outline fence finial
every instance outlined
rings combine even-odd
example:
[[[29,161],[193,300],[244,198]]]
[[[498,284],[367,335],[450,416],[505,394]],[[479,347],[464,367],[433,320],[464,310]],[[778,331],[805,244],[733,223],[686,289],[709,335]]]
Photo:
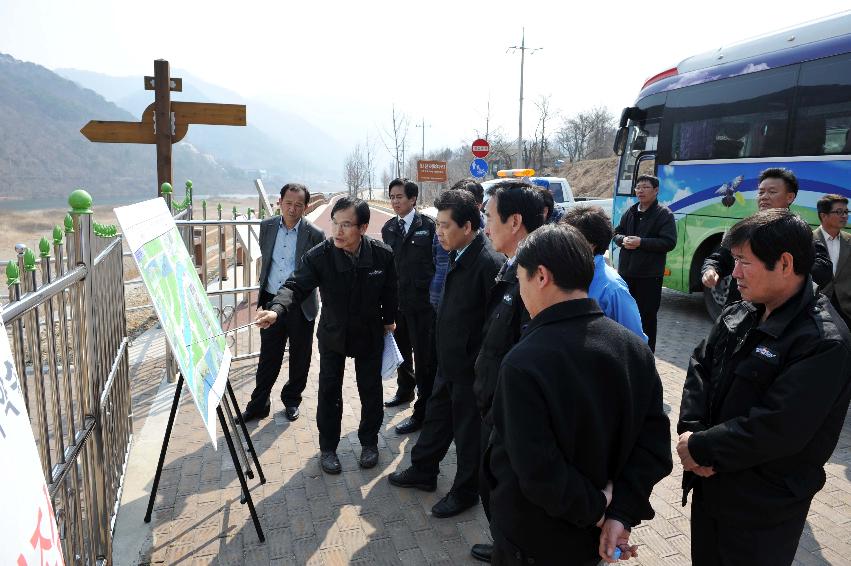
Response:
[[[16,261],[12,260],[7,263],[6,268],[7,285],[10,287],[19,284],[19,270]]]
[[[43,236],[40,240],[39,245],[40,255],[43,259],[49,257],[50,253],[50,242],[45,238]]]
[[[24,267],[26,271],[35,271],[35,267],[36,259],[35,254],[32,249],[28,248],[23,255],[24,263]]]
[[[61,245],[63,238],[63,232],[60,226],[56,225],[53,229],[53,241],[54,245]]]
[[[69,212],[77,214],[92,214],[91,206],[92,204],[92,197],[88,192],[82,189],[77,189],[71,193],[68,199],[68,203],[72,210]]]
[[[171,194],[173,193],[173,189],[171,184],[166,182],[163,182],[161,186],[161,193],[166,194]]]
[[[68,234],[74,233],[73,222],[73,220],[70,214],[66,214],[65,218],[64,219],[64,223],[65,233]]]

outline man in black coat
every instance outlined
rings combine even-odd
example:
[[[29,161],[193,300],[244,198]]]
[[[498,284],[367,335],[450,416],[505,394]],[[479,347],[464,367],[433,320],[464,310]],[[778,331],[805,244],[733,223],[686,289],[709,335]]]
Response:
[[[435,271],[432,243],[435,233],[435,225],[432,219],[417,212],[418,186],[411,181],[397,178],[390,182],[389,189],[391,204],[397,216],[388,220],[382,228],[382,240],[393,249],[399,292],[399,310],[396,319],[397,327],[394,337],[404,360],[398,369],[397,390],[393,398],[384,403],[387,408],[410,402],[413,398],[416,385],[417,398],[412,415],[394,428],[398,434],[407,434],[420,429],[425,415],[425,406],[432,390],[434,375],[429,337],[432,330],[434,315],[429,299],[429,287]]]
[[[757,204],[760,211],[775,208],[789,209],[797,196],[799,185],[796,177],[791,170],[782,168],[769,168],[761,172],[758,185]],[[713,288],[723,279],[732,275],[734,267],[734,259],[731,251],[722,246],[706,258],[702,266],[702,283],[709,288]],[[827,249],[822,240],[815,238],[813,242],[815,257],[811,273],[814,282],[821,287],[827,286],[833,279],[833,266]],[[742,299],[734,277],[730,282],[725,306]]]
[[[268,328],[260,331],[261,341],[255,388],[243,414],[243,418],[246,422],[268,416],[270,409],[270,395],[283,363],[285,345],[289,339],[289,378],[281,392],[281,399],[285,407],[284,414],[289,421],[298,419],[302,393],[306,386],[312,352],[314,327],[319,305],[317,294],[314,290],[301,304],[299,308],[291,309],[287,316]],[[259,240],[262,262],[259,280],[260,289],[257,306],[263,309],[271,301],[283,283],[302,263],[302,258],[307,251],[325,240],[324,232],[304,217],[304,211],[310,199],[309,190],[303,184],[289,183],[282,187],[278,204],[282,216],[275,216],[261,222]]]
[[[365,468],[374,467],[378,461],[377,438],[383,418],[381,370],[384,334],[395,329],[394,321],[397,307],[397,281],[392,252],[385,244],[366,236],[370,215],[368,204],[358,198],[342,197],[332,207],[332,238],[315,247],[304,256],[302,265],[288,278],[270,304],[267,311],[259,311],[256,319],[261,328],[267,327],[297,305],[318,287],[321,293],[323,305],[317,334],[320,358],[317,422],[321,455],[321,467],[326,473],[337,474],[342,470],[336,452],[340,437],[342,410],[342,384],[346,356],[355,358],[356,380],[362,408],[358,435],[362,448],[359,464]]]
[[[477,503],[478,497],[481,421],[473,390],[475,360],[481,347],[488,300],[495,278],[506,258],[494,250],[480,229],[480,217],[475,197],[467,190],[450,190],[441,194],[435,202],[437,210],[437,233],[441,246],[450,252],[450,263],[436,320],[436,344],[438,368],[432,395],[428,401],[423,429],[412,451],[410,468],[390,474],[389,483],[401,487],[413,487],[429,491],[435,490],[439,466],[453,440],[456,446],[457,468],[452,488],[447,495],[432,507],[432,515],[442,518],[454,516]]]
[[[685,380],[677,429],[680,434],[676,448],[683,466],[683,505],[693,489],[691,513],[692,562],[696,565],[747,564],[780,566],[792,564],[811,501],[825,483],[824,463],[829,459],[841,433],[851,396],[851,334],[826,297],[814,294],[810,273],[814,259],[811,228],[799,217],[784,208],[761,211],[733,225],[723,241],[737,262],[732,275],[736,278],[743,300],[724,309],[706,340],[696,347]]]
[[[635,189],[638,202],[626,211],[614,231],[614,243],[621,248],[618,263],[618,272],[627,284],[632,295],[638,306],[644,332],[647,336],[650,349],[655,351],[657,328],[657,313],[661,303],[661,291],[667,253],[675,247],[677,239],[677,231],[673,213],[666,207],[660,205],[657,200],[659,189],[659,179],[650,175],[642,175],[637,178]]]
[[[483,454],[488,445],[493,425],[491,407],[500,365],[504,356],[519,340],[522,328],[530,319],[520,296],[515,256],[518,245],[533,231],[542,225],[546,203],[541,190],[521,181],[506,181],[488,188],[489,199],[484,212],[487,220],[485,232],[496,251],[504,254],[509,258],[500,271],[490,292],[487,320],[483,329],[483,340],[475,365],[475,379],[473,387],[482,420],[481,431],[481,449]],[[486,515],[490,520],[489,486],[484,475],[480,472],[479,492]],[[492,544],[474,544],[471,550],[472,557],[484,561],[490,561]]]
[[[652,353],[638,336],[605,316],[595,301],[586,295],[595,270],[591,246],[575,228],[565,225],[548,225],[533,231],[519,247],[516,259],[521,298],[532,319],[518,343],[503,359],[492,404],[494,430],[484,463],[491,486],[491,531],[494,541],[493,564],[596,565],[602,557],[611,561],[617,545],[624,560],[636,550],[628,544],[629,529],[654,515],[649,499],[654,485],[672,471],[669,422],[663,410],[662,386]]]

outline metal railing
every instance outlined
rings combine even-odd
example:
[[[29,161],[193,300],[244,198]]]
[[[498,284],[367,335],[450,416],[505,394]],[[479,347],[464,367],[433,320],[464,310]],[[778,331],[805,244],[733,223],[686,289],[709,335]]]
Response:
[[[2,317],[11,339],[12,351],[57,520],[63,555],[67,564],[96,565],[111,562],[112,535],[132,437],[132,421],[124,299],[122,241],[115,228],[93,223],[90,196],[83,191],[75,191],[69,199],[72,209],[65,222],[65,230],[54,228],[53,243],[43,238],[39,246],[40,262],[27,246],[16,245],[17,258],[6,265],[10,302],[2,307]]]

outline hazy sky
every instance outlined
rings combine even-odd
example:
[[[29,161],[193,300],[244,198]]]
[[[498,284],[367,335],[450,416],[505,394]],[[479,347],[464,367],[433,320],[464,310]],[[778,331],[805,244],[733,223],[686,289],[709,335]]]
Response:
[[[71,67],[115,75],[153,74],[152,60],[159,57],[208,81],[295,111],[349,145],[369,134],[374,138],[388,126],[392,103],[411,118],[410,139],[412,151],[419,152],[421,131],[412,124],[426,118],[426,150],[465,143],[484,130],[489,98],[492,129],[499,126],[509,137],[516,138],[520,57],[506,49],[521,42],[521,27],[525,25],[527,46],[544,48],[526,59],[526,94],[523,134],[530,135],[537,117],[534,102],[542,95],[551,95],[551,107],[565,116],[601,104],[616,113],[631,103],[646,78],[673,66],[686,57],[743,39],[848,9],[848,3],[834,0],[757,2],[744,0],[632,2],[540,2],[536,1],[446,2],[290,2],[155,0],[140,2],[105,0],[0,0],[0,51],[50,68]]]

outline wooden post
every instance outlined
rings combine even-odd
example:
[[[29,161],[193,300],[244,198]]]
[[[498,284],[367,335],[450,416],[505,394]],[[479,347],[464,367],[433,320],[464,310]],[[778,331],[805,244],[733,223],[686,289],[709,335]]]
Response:
[[[168,61],[159,59],[154,61],[155,97],[155,128],[157,159],[158,196],[162,196],[160,190],[163,183],[172,184],[173,171],[172,162],[172,136],[170,86],[170,70]]]

